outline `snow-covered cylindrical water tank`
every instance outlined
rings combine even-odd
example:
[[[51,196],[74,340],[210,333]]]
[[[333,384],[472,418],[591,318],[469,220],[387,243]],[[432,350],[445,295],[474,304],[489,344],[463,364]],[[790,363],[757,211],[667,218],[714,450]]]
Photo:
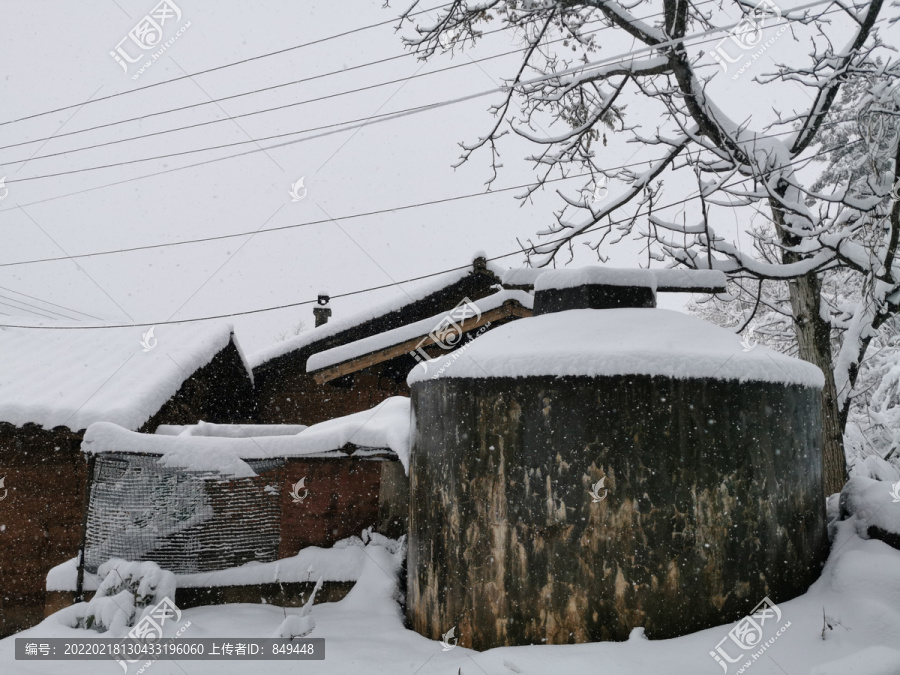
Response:
[[[742,340],[735,334],[683,313],[653,308],[654,277],[596,270],[547,272],[537,279],[536,316],[504,325],[478,338],[438,376],[419,366],[410,375],[414,427],[410,467],[410,525],[407,608],[412,628],[436,640],[453,627],[461,645],[482,649],[505,645],[550,644],[627,639],[632,629],[643,626],[649,638],[667,638],[739,619],[766,596],[778,603],[804,592],[817,577],[827,553],[823,486],[820,403],[823,374],[814,366]],[[627,307],[628,297],[643,306]]]

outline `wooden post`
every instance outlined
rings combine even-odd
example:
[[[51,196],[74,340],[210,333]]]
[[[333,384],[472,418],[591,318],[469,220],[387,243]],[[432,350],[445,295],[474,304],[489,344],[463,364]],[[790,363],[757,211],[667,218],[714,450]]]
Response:
[[[79,551],[79,556],[75,598],[76,602],[84,602],[84,576],[85,554],[87,527],[91,491],[96,460],[96,455],[92,453],[88,457],[87,474],[87,483],[85,491],[85,496],[83,508],[81,545]]]

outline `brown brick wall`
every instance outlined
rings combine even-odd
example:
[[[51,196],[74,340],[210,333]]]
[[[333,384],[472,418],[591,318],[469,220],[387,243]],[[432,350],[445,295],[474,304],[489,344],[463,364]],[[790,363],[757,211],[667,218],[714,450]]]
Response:
[[[86,482],[86,461],[79,449],[81,436],[66,429],[44,430],[33,425],[18,428],[0,422],[0,477],[5,476],[6,498],[0,501],[0,635],[7,635],[42,620],[46,574],[53,567],[75,556],[80,545],[84,494]]]
[[[405,383],[364,371],[350,376],[340,385],[329,383],[318,385],[311,375],[297,374],[292,378],[286,378],[258,392],[258,403],[257,422],[277,424],[303,424],[310,425],[331,419],[370,409],[390,396],[409,396],[409,389]]]
[[[72,431],[63,427],[48,431],[30,423],[19,428],[0,421],[0,477],[6,476],[7,499],[0,501],[0,638],[33,625],[43,618],[46,575],[52,567],[76,556],[81,543],[87,464],[80,448],[84,430]],[[251,383],[234,344],[230,342],[212,361],[188,378],[176,394],[141,428],[151,433],[160,424],[195,423],[199,420],[220,423],[240,423],[252,420],[255,402]]]
[[[358,537],[363,529],[377,526],[379,519],[379,493],[382,462],[342,458],[338,459],[291,459],[286,462],[283,475],[281,540],[279,558],[296,555],[300,549],[310,546],[329,547],[337,541],[354,535]],[[290,493],[293,485],[303,477],[309,494],[302,502],[294,503]]]

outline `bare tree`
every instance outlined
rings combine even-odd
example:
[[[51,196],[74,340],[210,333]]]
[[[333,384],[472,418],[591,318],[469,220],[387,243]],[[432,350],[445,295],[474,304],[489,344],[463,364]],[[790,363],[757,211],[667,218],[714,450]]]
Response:
[[[647,238],[649,258],[694,268],[711,268],[756,281],[783,281],[800,357],[820,367],[826,376],[823,403],[826,490],[840,491],[846,476],[841,413],[872,335],[900,305],[900,264],[896,261],[900,228],[900,202],[888,199],[900,165],[896,136],[879,148],[884,169],[841,181],[829,191],[813,190],[797,175],[820,143],[824,130],[840,122],[830,117],[838,95],[847,82],[860,82],[858,102],[871,118],[896,116],[900,105],[897,63],[880,64],[878,52],[884,49],[876,24],[888,10],[883,0],[812,1],[795,10],[781,9],[769,0],[737,0],[729,4],[699,0],[598,0],[583,2],[560,0],[456,0],[447,7],[416,16],[415,33],[404,41],[425,60],[438,51],[461,49],[478,41],[489,22],[517,31],[524,41],[521,64],[508,83],[502,100],[490,108],[496,119],[485,134],[462,146],[461,164],[482,148],[491,152],[493,182],[499,167],[497,141],[511,130],[537,148],[528,158],[538,170],[537,182],[519,199],[526,199],[553,177],[587,174],[582,186],[572,193],[557,191],[563,203],[550,226],[525,247],[533,266],[546,266],[572,255],[575,238],[591,235],[585,242],[603,260],[601,246],[636,233]],[[804,64],[777,64],[773,72],[755,77],[758,84],[806,87],[812,101],[803,112],[778,113],[773,124],[752,129],[753,118],[731,120],[708,92],[713,77],[732,77],[756,57],[745,49],[767,44],[780,32],[809,40]],[[823,305],[822,274],[841,266],[860,274],[865,300],[839,318],[846,335],[838,359],[833,351],[832,332],[836,322]],[[762,257],[725,240],[707,219],[708,208],[755,209],[769,224],[756,234],[773,255]],[[611,127],[630,135],[630,141],[660,149],[660,157],[641,173],[628,168],[605,171],[596,151],[599,137]],[[693,173],[699,189],[702,206],[702,216],[694,222],[674,222],[661,215],[661,179],[685,171]],[[633,40],[636,48],[623,57],[598,59],[597,26]],[[660,123],[652,134],[630,125],[626,107],[658,107]],[[619,179],[627,189],[598,204],[584,196],[607,178]],[[836,48],[827,36],[830,27],[847,39]],[[715,47],[709,55],[697,47],[712,36]],[[631,216],[616,221],[612,217],[627,206]],[[552,134],[541,131],[541,122],[561,131]],[[415,2],[404,14],[401,25],[419,3]]]

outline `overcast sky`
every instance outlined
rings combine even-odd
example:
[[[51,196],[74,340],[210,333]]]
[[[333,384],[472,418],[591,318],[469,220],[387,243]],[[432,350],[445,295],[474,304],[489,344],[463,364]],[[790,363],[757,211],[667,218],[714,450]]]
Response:
[[[9,192],[0,204],[0,264],[261,230],[254,236],[106,256],[0,268],[0,322],[13,324],[16,316],[34,316],[22,302],[84,319],[69,309],[121,323],[151,323],[236,312],[309,300],[322,290],[335,294],[381,285],[466,264],[477,250],[493,256],[518,250],[517,242],[548,226],[560,201],[550,190],[522,208],[509,192],[329,223],[328,219],[483,191],[490,172],[486,153],[454,171],[460,141],[472,141],[492,124],[487,108],[498,94],[383,123],[180,170],[173,169],[257,149],[253,144],[34,180],[23,179],[307,129],[437,102],[491,89],[518,68],[515,56],[472,62],[517,47],[514,37],[501,31],[465,54],[442,55],[425,64],[410,56],[271,91],[67,137],[0,150],[0,169]],[[135,81],[138,62],[125,73],[109,53],[156,4],[153,0],[97,0],[75,3],[19,0],[0,2],[5,37],[0,48],[0,122],[130,90],[392,19],[400,8],[382,9],[382,2],[230,1],[215,3],[175,0],[182,14],[163,25],[165,40],[182,31],[173,44]],[[382,26],[250,63],[0,127],[0,146],[47,137],[343,69],[406,53],[392,26]],[[750,80],[774,60],[800,58],[808,51],[804,35],[784,34],[767,50],[766,59],[735,82],[718,76],[710,89],[727,113],[740,120],[751,116],[756,129],[772,119],[772,107],[803,109],[810,95],[793,82],[761,88]],[[287,109],[25,163],[20,160],[333,94],[459,64],[457,69]],[[249,353],[263,348],[300,319],[312,326],[311,305],[233,318],[239,339]],[[495,188],[529,183],[534,177],[525,143],[509,137],[502,145],[504,167]],[[656,157],[659,151],[625,143],[627,136],[611,134],[608,147],[602,149],[604,167]],[[335,315],[344,315],[403,291],[396,287],[332,302]],[[606,251],[619,266],[647,265],[641,242],[626,242]],[[605,30],[598,58],[628,52],[633,41]],[[651,133],[660,116],[631,102],[631,119]],[[722,210],[715,221],[721,233],[736,238],[739,218]],[[676,180],[666,183],[666,202],[684,198],[694,187]],[[288,190],[303,176],[307,194],[294,203]],[[320,224],[268,233],[265,229],[323,220]],[[125,54],[137,55],[135,43],[125,40]],[[504,259],[508,266],[521,266],[521,255]],[[685,298],[669,298],[666,306],[680,305]],[[578,255],[577,263],[591,263],[589,254]]]

